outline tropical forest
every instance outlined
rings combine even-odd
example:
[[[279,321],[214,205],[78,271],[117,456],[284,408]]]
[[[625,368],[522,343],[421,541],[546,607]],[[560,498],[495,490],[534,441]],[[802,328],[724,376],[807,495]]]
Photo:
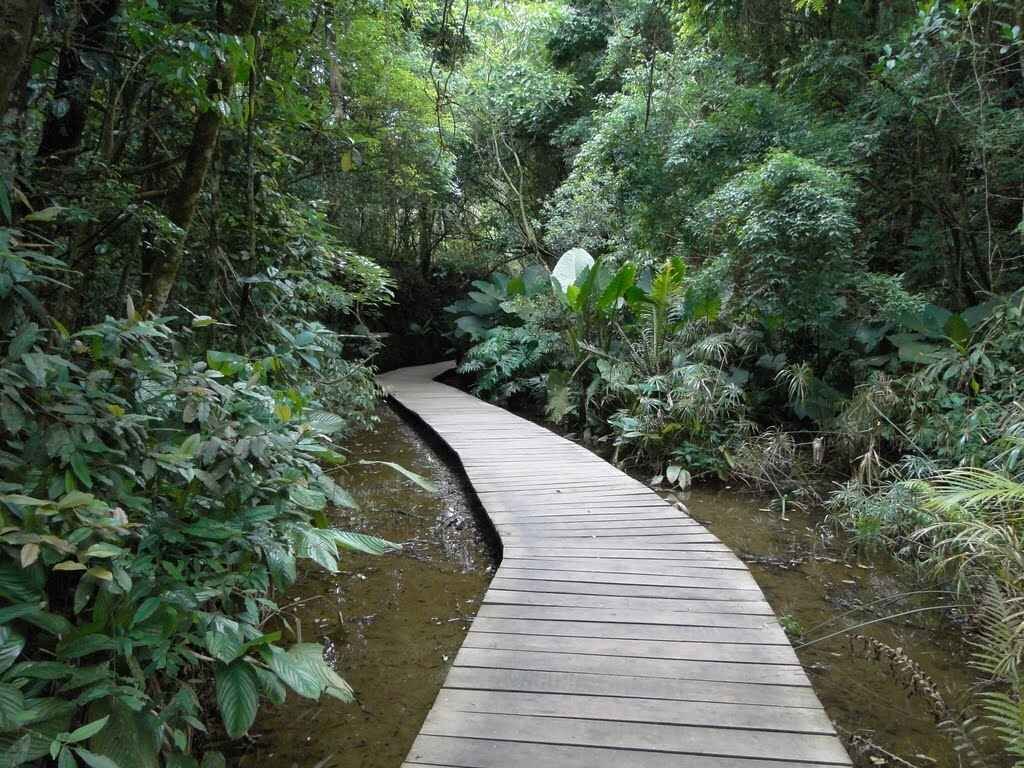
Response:
[[[401,768],[783,767],[1002,768],[1024,765],[1024,0],[0,0],[0,768]]]

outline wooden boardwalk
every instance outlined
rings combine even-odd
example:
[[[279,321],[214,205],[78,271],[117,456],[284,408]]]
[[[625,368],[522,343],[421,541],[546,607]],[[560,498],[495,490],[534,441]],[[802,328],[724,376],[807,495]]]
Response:
[[[420,417],[456,453],[502,541],[503,558],[452,668],[403,765],[464,768],[777,768],[851,764],[770,606],[743,563],[701,525],[646,487],[581,447],[541,427],[432,379],[451,364],[403,368],[379,377],[391,397]]]

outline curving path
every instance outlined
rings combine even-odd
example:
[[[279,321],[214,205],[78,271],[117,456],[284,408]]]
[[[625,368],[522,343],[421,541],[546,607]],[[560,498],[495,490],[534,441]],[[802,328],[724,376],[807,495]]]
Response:
[[[777,768],[851,764],[773,612],[743,563],[702,526],[642,484],[581,447],[507,411],[432,380],[451,363],[400,369],[379,377],[390,397],[422,419],[457,455],[502,541],[503,559],[444,684],[403,766],[466,768]]]

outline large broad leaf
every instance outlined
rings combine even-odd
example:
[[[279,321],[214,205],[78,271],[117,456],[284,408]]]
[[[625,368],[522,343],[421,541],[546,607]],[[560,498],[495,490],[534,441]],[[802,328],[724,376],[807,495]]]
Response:
[[[946,336],[944,328],[952,313],[948,310],[933,304],[927,304],[921,310],[911,313],[906,313],[900,317],[900,324],[908,330],[925,335],[932,338],[942,338]]]
[[[940,351],[940,347],[922,340],[921,334],[892,334],[887,337],[889,341],[897,346],[899,359],[905,362],[927,364],[934,361],[936,353]]]
[[[262,692],[272,703],[280,705],[285,703],[287,693],[285,688],[280,679],[271,671],[256,666],[255,670]]]
[[[475,315],[466,315],[459,318],[456,322],[457,328],[464,333],[469,335],[474,341],[483,337],[487,330],[487,326]]]
[[[270,655],[269,665],[278,678],[299,695],[314,700],[318,699],[323,690],[323,681],[317,670],[308,663],[308,655],[295,649],[300,646],[295,646],[288,652],[276,647],[271,646],[269,650]],[[316,646],[319,653],[323,654],[320,646]]]
[[[4,625],[0,625],[0,672],[3,672],[12,666],[19,656],[24,648],[26,641],[24,637],[14,631],[8,626]]]
[[[320,434],[332,434],[342,429],[345,425],[345,420],[339,415],[324,411],[319,411],[312,414],[309,419],[308,423],[312,430]]]
[[[376,555],[399,550],[400,546],[384,539],[365,534],[332,530],[330,532],[335,542],[339,545],[352,550]]]
[[[183,528],[183,531],[193,537],[210,540],[221,541],[238,537],[242,532],[238,526],[208,518],[201,519]]]
[[[98,754],[81,748],[76,748],[74,751],[81,760],[90,768],[123,768],[120,764],[105,755]]]
[[[953,314],[947,319],[943,329],[945,334],[958,350],[965,351],[970,340],[971,336],[971,328],[961,315],[957,314]]]
[[[229,664],[218,664],[215,675],[216,687],[216,699],[226,731],[230,737],[236,738],[246,733],[255,720],[258,707],[258,686],[256,676],[249,664],[242,660],[237,660]]]
[[[616,309],[624,302],[624,298],[628,290],[634,286],[636,281],[637,267],[632,262],[622,265],[602,292],[597,302],[598,309],[603,312],[608,313]]]
[[[33,699],[25,698],[25,707],[19,715],[19,720],[23,731],[0,734],[0,768],[22,765],[42,757],[49,753],[51,743],[59,733],[66,732],[76,708],[74,703],[53,698],[43,699]]]
[[[206,355],[207,363],[210,368],[219,372],[225,376],[232,376],[244,370],[247,362],[245,358],[233,353],[214,350],[209,350]]]
[[[562,294],[565,294],[570,286],[574,285],[583,272],[594,265],[594,259],[586,250],[579,248],[573,248],[563,254],[552,272],[552,280]]]
[[[204,636],[206,648],[214,658],[226,663],[233,662],[242,652],[245,646],[245,642],[239,623],[220,615],[213,617]]]
[[[545,406],[547,416],[555,423],[559,423],[570,413],[574,411],[574,404],[570,399],[569,374],[559,370],[551,370],[546,377],[547,393],[547,400]]]
[[[362,460],[357,463],[368,465],[374,464],[386,466],[401,474],[425,490],[432,493],[437,493],[439,489],[436,484],[424,477],[410,470],[399,464],[387,461],[367,460]]]
[[[323,657],[323,649],[320,645],[313,643],[300,643],[289,649],[289,656],[293,658],[297,664],[309,670],[318,677],[323,691],[332,697],[349,702],[354,701],[354,694],[348,683],[336,673]]]
[[[0,684],[0,732],[9,732],[18,727],[18,719],[24,708],[24,695],[20,689],[8,684]]]
[[[316,476],[316,481],[325,494],[328,500],[333,504],[351,509],[357,509],[358,507],[351,494],[335,482],[331,477],[324,473],[321,473]]]
[[[95,653],[113,650],[116,646],[116,640],[106,635],[98,633],[92,633],[74,637],[70,637],[58,644],[56,650],[59,658],[68,659],[79,659]]]
[[[327,501],[326,497],[323,493],[299,486],[290,489],[289,493],[289,497],[292,502],[303,508],[314,512],[323,510],[326,506]]]
[[[159,768],[159,754],[163,730],[162,724],[155,716],[145,711],[136,712],[118,699],[108,698],[97,702],[89,708],[89,717],[104,715],[109,718],[106,726],[92,738],[88,748],[94,753],[109,758],[125,768]]]
[[[337,545],[330,531],[308,527],[304,527],[297,530],[295,537],[296,551],[297,556],[310,559],[317,563],[330,572],[336,572],[338,567],[337,558]]]
[[[279,587],[289,586],[295,582],[297,576],[295,559],[291,552],[278,545],[268,545],[263,551],[274,583]]]

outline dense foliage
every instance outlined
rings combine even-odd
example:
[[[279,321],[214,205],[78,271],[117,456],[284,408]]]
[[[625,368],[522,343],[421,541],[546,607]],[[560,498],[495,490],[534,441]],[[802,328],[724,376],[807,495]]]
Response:
[[[372,359],[390,337],[392,358],[441,352],[451,340],[480,395],[533,408],[660,484],[736,476],[790,503],[820,506],[864,548],[888,549],[972,588],[990,653],[978,661],[1002,688],[985,702],[1011,754],[1021,757],[1020,613],[1019,516],[1024,257],[1024,11],[1015,0],[559,0],[410,2],[94,0],[71,4],[8,0],[0,11],[0,330],[2,563],[0,567],[0,762],[14,765],[44,759],[106,767],[131,748],[135,764],[216,765],[223,740],[246,732],[260,697],[347,695],[347,688],[311,646],[287,646],[270,630],[275,592],[294,578],[296,557],[336,568],[339,545],[382,552],[388,544],[332,529],[329,508],[350,503],[343,489],[345,433],[372,422]]]

